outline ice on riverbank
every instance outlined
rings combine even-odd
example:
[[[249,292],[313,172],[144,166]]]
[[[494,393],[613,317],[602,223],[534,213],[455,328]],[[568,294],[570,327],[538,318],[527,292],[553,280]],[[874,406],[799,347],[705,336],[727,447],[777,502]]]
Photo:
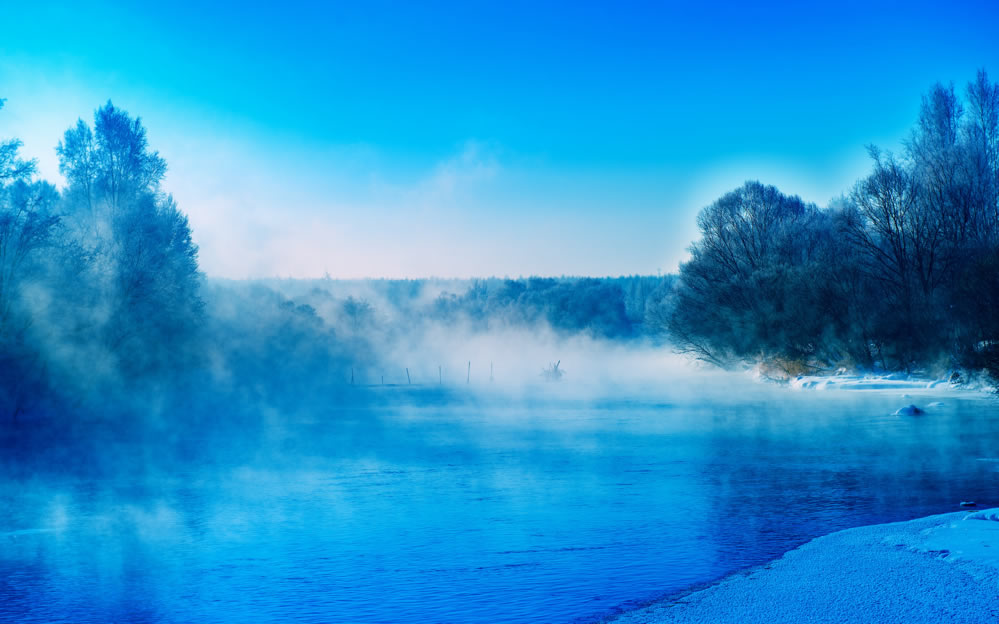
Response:
[[[945,514],[906,522],[855,528],[818,538],[765,566],[732,576],[711,587],[619,616],[614,621],[620,624],[684,622],[795,624],[806,622],[835,622],[839,624],[879,622],[934,623],[982,623],[999,621],[999,508],[980,511]]]

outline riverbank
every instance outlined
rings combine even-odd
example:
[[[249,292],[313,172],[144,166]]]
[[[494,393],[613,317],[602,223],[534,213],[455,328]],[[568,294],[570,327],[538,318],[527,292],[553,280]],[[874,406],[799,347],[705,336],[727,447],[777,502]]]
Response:
[[[789,375],[785,374],[775,375],[772,368],[760,364],[746,370],[750,377],[759,382],[782,384],[794,390],[898,391],[903,392],[930,393],[945,391],[958,391],[971,394],[994,395],[999,391],[995,381],[982,371],[952,370],[942,377],[896,372],[849,371],[844,369],[828,373]]]
[[[610,620],[616,624],[701,623],[775,624],[828,623],[982,623],[999,621],[999,508],[985,511],[948,513],[905,522],[860,527],[837,532],[811,541],[767,565],[737,573],[708,588],[658,602]]]

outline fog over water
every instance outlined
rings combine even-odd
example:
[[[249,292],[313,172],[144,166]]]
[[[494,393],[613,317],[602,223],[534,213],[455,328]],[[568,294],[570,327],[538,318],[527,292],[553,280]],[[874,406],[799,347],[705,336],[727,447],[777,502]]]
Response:
[[[461,363],[447,360],[444,384],[423,382],[424,368],[412,366],[413,386],[394,372],[396,386],[348,387],[335,401],[316,396],[292,409],[266,408],[237,417],[202,407],[129,424],[97,417],[85,424],[87,438],[32,436],[39,448],[4,458],[7,478],[0,487],[0,621],[287,622],[481,622],[588,621],[768,560],[813,537],[843,528],[952,510],[963,500],[999,504],[999,432],[991,425],[999,410],[992,400],[945,391],[902,399],[897,392],[799,392],[754,382],[746,374],[701,372],[661,349],[514,331],[468,338],[443,330],[473,363],[470,384]],[[566,373],[559,383],[542,382],[540,362],[561,357]],[[921,417],[903,418],[892,414],[901,404],[941,402]],[[482,364],[494,361],[494,382]]]

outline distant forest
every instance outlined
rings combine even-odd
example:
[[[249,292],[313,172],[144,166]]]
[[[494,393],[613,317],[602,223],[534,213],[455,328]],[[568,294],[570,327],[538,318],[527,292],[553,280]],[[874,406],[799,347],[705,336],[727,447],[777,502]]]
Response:
[[[982,71],[960,96],[953,86],[935,85],[924,98],[919,118],[899,155],[871,147],[872,172],[823,209],[758,182],[749,182],[700,211],[700,234],[678,276],[581,277],[462,280],[209,280],[200,272],[187,218],[161,186],[168,164],[149,146],[142,122],[109,102],[95,112],[92,124],[82,120],[67,130],[56,148],[65,187],[37,179],[34,162],[21,159],[18,139],[0,141],[0,417],[7,421],[69,410],[132,411],[149,409],[150,403],[209,396],[226,404],[275,404],[342,392],[356,370],[377,370],[388,345],[440,326],[478,333],[516,326],[617,341],[669,341],[673,348],[723,367],[759,362],[778,375],[847,368],[938,372],[957,368],[999,374],[999,87]]]
[[[545,278],[422,279],[320,280],[299,279],[289,280],[268,279],[254,280],[250,283],[272,289],[298,301],[323,310],[324,318],[338,318],[344,326],[356,327],[359,322],[371,324],[429,322],[459,324],[475,331],[485,331],[499,327],[534,326],[542,323],[561,334],[583,333],[596,338],[634,339],[646,336],[646,322],[672,293],[677,279],[674,275],[657,277],[636,275],[610,278],[571,277]],[[660,333],[660,327],[656,325],[653,333]]]

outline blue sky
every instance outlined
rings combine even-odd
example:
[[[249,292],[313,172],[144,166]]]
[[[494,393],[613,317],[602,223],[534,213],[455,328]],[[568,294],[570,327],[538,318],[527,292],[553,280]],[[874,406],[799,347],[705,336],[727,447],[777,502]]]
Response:
[[[0,96],[9,99],[0,116],[0,136],[19,136],[47,178],[59,179],[53,148],[65,129],[108,99],[143,118],[153,144],[171,165],[166,185],[190,217],[206,272],[235,278],[256,275],[362,277],[651,273],[675,270],[696,230],[694,216],[703,205],[747,179],[759,179],[823,205],[866,171],[865,143],[897,147],[916,116],[920,94],[937,80],[963,85],[980,66],[999,76],[999,3],[993,2],[781,4],[557,3],[243,3],[203,8],[197,3],[87,3],[20,3],[0,9]]]

